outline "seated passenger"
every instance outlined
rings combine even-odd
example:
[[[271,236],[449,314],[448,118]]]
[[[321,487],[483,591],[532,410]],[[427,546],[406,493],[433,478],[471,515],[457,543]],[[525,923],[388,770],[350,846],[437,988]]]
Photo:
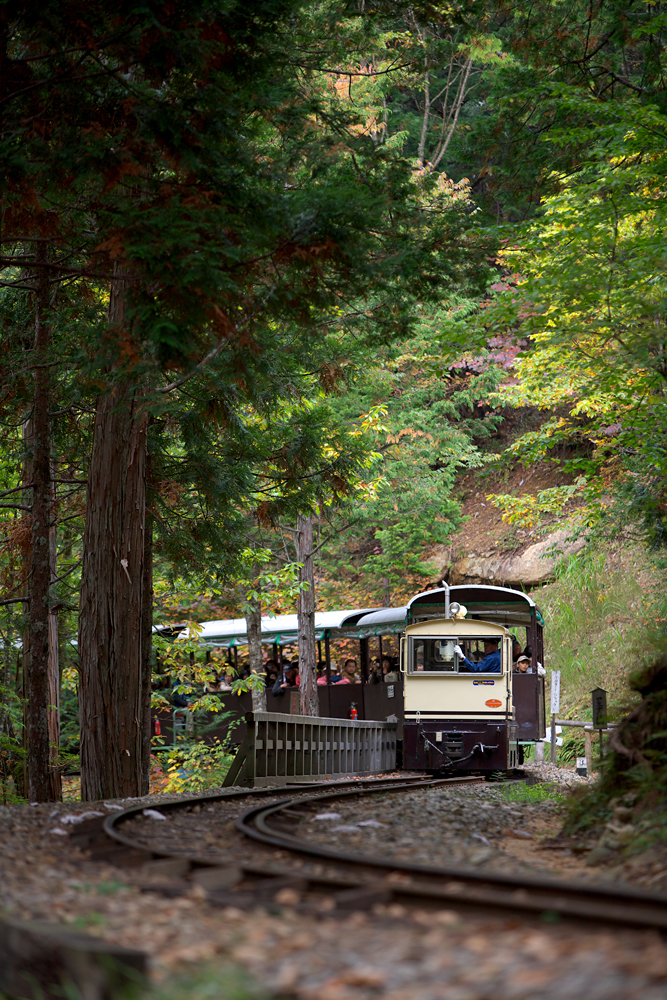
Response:
[[[383,679],[382,669],[378,660],[375,658],[369,661],[369,667],[368,684],[375,684],[380,683]]]
[[[275,682],[272,691],[273,696],[282,696],[288,688],[299,686],[299,679],[297,665],[293,664],[288,664],[285,669],[284,678],[278,678]]]
[[[235,672],[230,669],[227,673],[221,674],[219,675],[219,679],[215,690],[219,693],[228,693],[232,691],[232,683],[236,678]]]
[[[514,671],[521,674],[528,673],[533,673],[533,670],[530,658],[525,655],[520,655],[514,667]]]
[[[353,658],[347,658],[344,663],[342,675],[349,683],[356,683],[359,679],[356,669],[356,660]]]
[[[208,680],[205,681],[203,690],[205,694],[217,692],[221,678],[217,671],[213,670]]]
[[[338,667],[336,661],[331,661],[330,666],[330,674],[331,684],[335,684],[339,683],[343,680],[342,671]]]
[[[490,638],[483,641],[485,656],[475,663],[466,658],[460,646],[456,644],[454,651],[458,656],[460,661],[464,663],[470,672],[501,672],[501,656],[499,646],[499,639]]]
[[[204,685],[204,693],[229,693],[232,689],[231,683],[227,681],[226,676],[214,671],[211,680]]]
[[[269,657],[264,663],[264,670],[268,679],[271,673],[276,673],[277,676],[278,668],[275,660]]]
[[[178,689],[183,686],[183,682],[178,680],[172,685],[172,704],[177,708],[188,708],[190,700],[190,695],[189,691],[179,691]]]

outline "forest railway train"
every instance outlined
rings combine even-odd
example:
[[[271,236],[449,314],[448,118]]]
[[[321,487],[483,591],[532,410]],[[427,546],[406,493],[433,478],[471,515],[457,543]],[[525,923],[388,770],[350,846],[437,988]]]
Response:
[[[545,736],[545,723],[542,619],[532,600],[523,593],[505,588],[471,586],[428,591],[413,598],[406,608],[406,626],[401,641],[401,669],[404,679],[403,769],[437,772],[464,771],[489,772],[514,768],[523,762],[523,747]],[[531,662],[530,672],[518,673],[515,664],[522,647]],[[525,629],[525,645],[509,630]]]
[[[321,718],[350,718],[353,709],[360,719],[396,720],[403,745],[402,768],[443,774],[508,770],[522,763],[524,747],[545,738],[545,685],[542,617],[530,596],[512,588],[479,585],[445,586],[418,594],[404,607],[316,613],[317,640],[329,683],[317,684]],[[230,659],[247,641],[245,619],[204,623],[197,639],[203,647],[225,648]],[[350,639],[359,641],[360,682],[333,683],[332,643],[343,640],[349,657]],[[272,657],[296,644],[296,616],[279,616],[262,621],[262,642],[273,647]],[[224,708],[234,716],[209,736],[222,739],[231,728],[233,742],[240,742],[244,729],[243,715],[251,708],[249,694],[227,699]],[[293,688],[282,698],[266,693],[269,712],[299,714],[299,689]],[[377,643],[380,664],[393,646],[398,654],[386,674],[371,670],[371,646]],[[517,673],[516,662],[520,652],[529,658],[529,672]],[[171,713],[160,716],[164,734],[171,725]]]

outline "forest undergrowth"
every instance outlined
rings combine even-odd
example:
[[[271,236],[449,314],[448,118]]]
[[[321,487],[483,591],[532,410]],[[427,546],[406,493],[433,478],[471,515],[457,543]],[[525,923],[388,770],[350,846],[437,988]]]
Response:
[[[591,690],[599,686],[607,690],[610,719],[615,720],[633,698],[628,686],[630,675],[652,661],[665,647],[664,624],[667,619],[667,596],[664,592],[662,571],[645,548],[628,541],[618,541],[611,545],[599,545],[562,561],[556,580],[531,593],[545,619],[545,660],[548,672],[561,671],[561,716],[586,720],[591,718]]]
[[[561,670],[561,717],[589,721],[592,717],[590,690],[599,686],[607,691],[608,719],[619,727],[605,738],[602,762],[593,748],[598,780],[595,784],[577,790],[568,803],[564,834],[587,838],[594,845],[590,863],[624,864],[626,859],[639,856],[650,858],[667,843],[667,758],[665,736],[666,725],[667,671],[665,624],[667,620],[667,598],[663,583],[663,568],[644,547],[626,541],[604,548],[599,545],[563,561],[557,579],[534,596],[545,618],[545,658],[549,671]],[[584,736],[577,730],[565,730],[558,754],[559,764],[574,764],[574,757],[584,755]]]

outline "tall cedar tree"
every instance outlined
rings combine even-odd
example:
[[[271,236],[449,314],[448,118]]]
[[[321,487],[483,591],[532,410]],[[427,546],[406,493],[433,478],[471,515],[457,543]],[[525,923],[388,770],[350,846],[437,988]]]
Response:
[[[462,253],[475,257],[458,240],[459,226],[452,213],[423,200],[426,179],[417,184],[398,152],[376,148],[353,113],[331,101],[320,72],[344,4],[311,5],[291,0],[259,0],[251,5],[232,0],[173,4],[53,0],[45,3],[6,3],[0,12],[0,155],[3,177],[3,266],[14,275],[22,266],[108,297],[108,322],[102,337],[92,328],[75,352],[81,380],[96,395],[94,439],[89,469],[79,632],[82,798],[137,795],[146,786],[151,549],[146,517],[147,430],[151,417],[175,407],[195,421],[203,417],[202,397],[230,391],[251,399],[254,366],[281,352],[330,378],[332,331],[346,327],[369,344],[407,334],[414,300],[435,298],[459,271]],[[42,717],[49,686],[39,681],[28,704],[29,727],[43,735]],[[30,662],[34,678],[46,673],[47,644],[41,642]],[[320,476],[329,492],[345,489],[333,462]],[[283,458],[285,479],[309,477],[309,468]],[[41,630],[44,614],[38,599],[30,604]],[[52,249],[53,257],[34,250],[35,241]],[[280,481],[266,503],[269,517]],[[42,750],[34,767],[45,767]]]

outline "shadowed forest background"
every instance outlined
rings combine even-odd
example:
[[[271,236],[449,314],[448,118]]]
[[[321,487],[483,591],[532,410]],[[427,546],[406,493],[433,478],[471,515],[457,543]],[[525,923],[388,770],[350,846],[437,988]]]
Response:
[[[566,710],[582,712],[591,686],[606,686],[617,711],[632,701],[627,678],[659,651],[666,613],[663,558],[667,530],[665,212],[667,97],[663,71],[667,12],[659,5],[572,2],[427,4],[321,2],[82,4],[66,2],[2,6],[0,382],[0,531],[3,781],[12,777],[12,793],[41,801],[59,797],[62,769],[81,766],[84,798],[147,791],[152,677],[159,651],[186,677],[190,647],[177,656],[152,638],[152,626],[293,611],[304,588],[304,555],[314,561],[311,588],[318,610],[395,605],[439,581],[504,583],[532,588],[547,621],[548,667],[562,670]],[[540,544],[541,562],[521,559]]]

